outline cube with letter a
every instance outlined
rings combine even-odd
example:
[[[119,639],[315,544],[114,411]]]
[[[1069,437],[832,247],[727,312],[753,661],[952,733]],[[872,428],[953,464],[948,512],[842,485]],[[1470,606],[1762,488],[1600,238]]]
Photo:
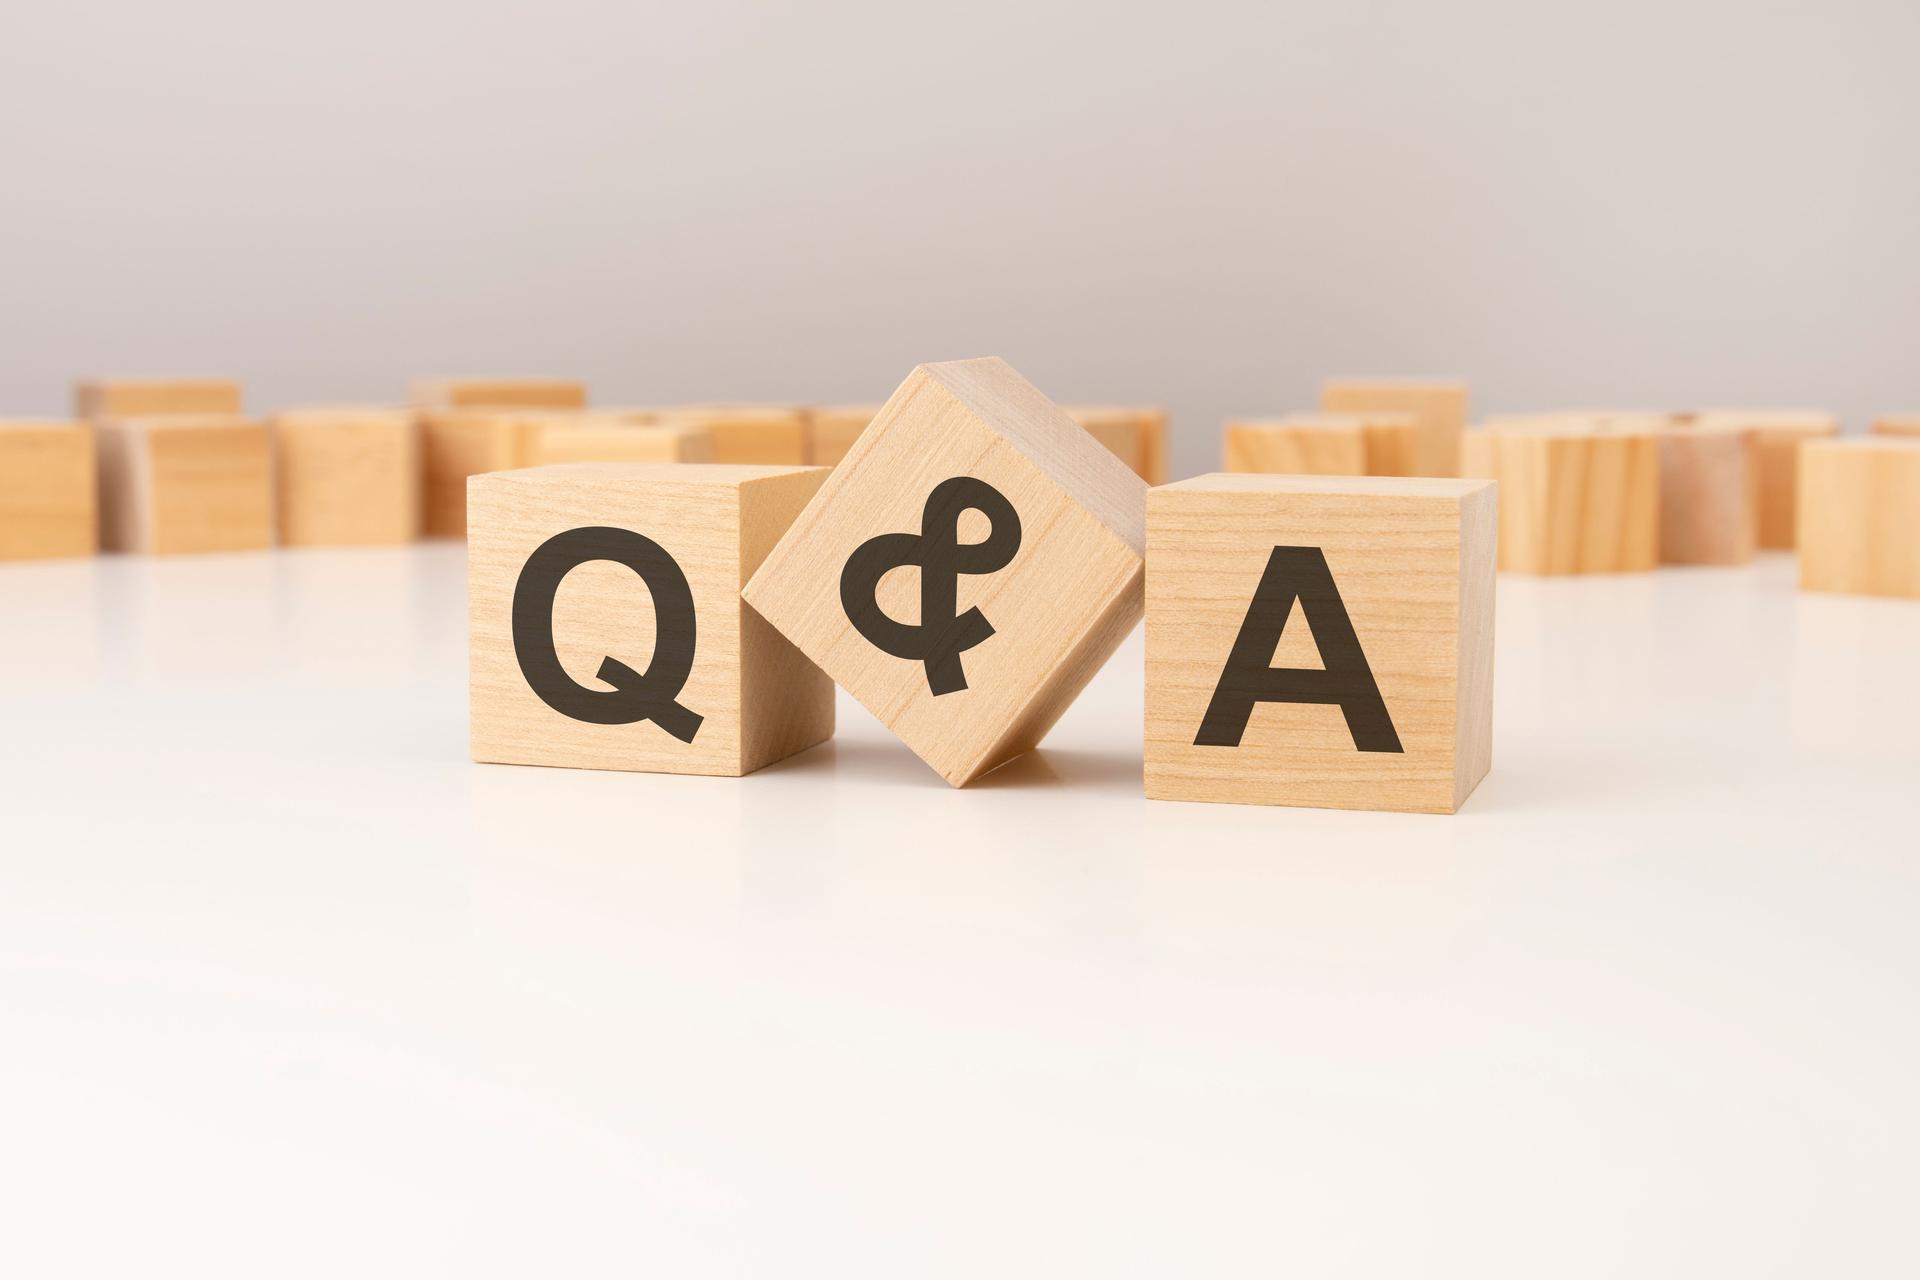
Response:
[[[468,482],[471,748],[476,761],[693,774],[740,776],[831,737],[834,719],[832,682],[740,599],[741,586],[817,490],[826,471],[817,468],[698,464],[580,463],[487,473]]]
[[[1036,745],[1140,617],[1145,484],[1126,465],[1002,361],[982,359],[924,365],[914,370],[879,412],[746,588],[746,599],[953,786],[960,786]]]
[[[1213,474],[1155,489],[1148,498],[1145,784],[1149,798],[1449,813],[1457,809],[1490,767],[1496,488],[1478,480]]]

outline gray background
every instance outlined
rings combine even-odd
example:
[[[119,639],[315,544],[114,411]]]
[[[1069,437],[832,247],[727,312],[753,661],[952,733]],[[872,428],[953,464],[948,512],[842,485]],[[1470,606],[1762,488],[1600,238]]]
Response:
[[[1222,415],[1306,407],[1327,373],[1465,374],[1480,412],[1574,405],[1815,404],[1839,410],[1857,430],[1874,411],[1919,408],[1920,5],[1191,4],[1129,14],[1112,5],[813,6],[403,3],[106,3],[10,9],[0,36],[1,415],[59,411],[80,372],[216,372],[245,377],[255,409],[301,400],[391,399],[411,374],[521,372],[583,376],[599,401],[881,398],[920,360],[1000,353],[1060,400],[1164,400],[1175,412],[1177,472],[1211,468]]]

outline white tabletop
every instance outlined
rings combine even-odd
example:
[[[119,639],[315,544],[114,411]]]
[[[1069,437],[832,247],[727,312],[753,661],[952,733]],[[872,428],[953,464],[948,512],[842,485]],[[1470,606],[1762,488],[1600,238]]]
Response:
[[[466,757],[463,551],[457,544],[408,549],[0,565],[0,1273],[360,1276],[1719,1276],[1911,1274],[1920,1261],[1920,1000],[1920,604],[1797,594],[1790,560],[1617,578],[1499,581],[1495,769],[1456,817],[1185,805],[1140,796],[1141,642],[1136,633],[1036,754],[956,793],[843,695],[837,741],[741,781],[472,765]]]

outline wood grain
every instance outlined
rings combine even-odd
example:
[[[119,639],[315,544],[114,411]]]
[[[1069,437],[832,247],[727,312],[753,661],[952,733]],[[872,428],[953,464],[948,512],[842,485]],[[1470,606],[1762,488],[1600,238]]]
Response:
[[[104,421],[97,426],[101,484],[102,544],[106,549],[161,554],[264,549],[273,539],[271,447],[265,424],[236,416],[185,416]]]
[[[60,420],[0,419],[0,561],[93,555],[98,547],[97,489],[94,430],[85,422]]]
[[[419,424],[411,410],[378,407],[321,407],[286,410],[272,418],[277,519],[280,543],[293,546],[393,545],[412,541],[420,535],[423,480]]]
[[[1800,585],[1804,590],[1920,599],[1920,439],[1874,436],[1868,438],[1815,440],[1802,446],[1798,478]]]
[[[1223,459],[1225,471],[1249,473],[1410,476],[1419,464],[1420,424],[1411,414],[1383,411],[1372,413],[1287,415],[1271,419],[1246,419],[1227,422],[1224,432]]]
[[[1659,436],[1645,428],[1590,429],[1580,419],[1510,422],[1499,430],[1466,431],[1462,439],[1463,468],[1468,476],[1499,482],[1499,569],[1506,571],[1544,575],[1648,571],[1657,566],[1659,555]]]
[[[808,410],[808,460],[814,465],[835,466],[842,460],[880,409],[880,404],[853,404],[814,407]]]
[[[1415,473],[1424,476],[1451,477],[1460,474],[1460,437],[1468,418],[1468,387],[1463,381],[1371,378],[1333,378],[1323,385],[1320,408],[1329,412],[1344,413],[1389,411],[1413,414],[1420,423],[1420,443]]]
[[[1808,441],[1838,436],[1841,423],[1836,415],[1822,410],[1717,409],[1700,412],[1691,426],[1748,431],[1757,513],[1757,545],[1763,549],[1794,549],[1796,534],[1797,463],[1801,447]]]

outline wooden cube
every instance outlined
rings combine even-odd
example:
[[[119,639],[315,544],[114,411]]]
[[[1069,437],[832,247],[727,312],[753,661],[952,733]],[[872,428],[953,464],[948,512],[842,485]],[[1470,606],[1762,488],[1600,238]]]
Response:
[[[419,428],[414,411],[379,407],[326,407],[286,410],[272,418],[279,541],[288,546],[346,546],[403,544],[418,538],[421,526],[422,473]]]
[[[820,487],[823,469],[673,464],[587,463],[485,474],[471,479],[469,554],[471,747],[476,761],[675,773],[741,776],[832,736],[835,696],[829,679],[741,601],[740,587]]]
[[[0,561],[93,555],[98,547],[97,490],[94,432],[88,423],[62,420],[0,420]]]
[[[565,409],[584,407],[587,401],[585,385],[579,381],[562,379],[458,378],[415,379],[409,386],[409,403],[423,409],[496,408],[516,407]]]
[[[161,554],[263,549],[271,545],[273,531],[271,446],[266,425],[237,416],[184,416],[106,421],[97,426],[101,489],[102,543],[106,549]]]
[[[1498,431],[1470,431],[1463,434],[1463,468],[1469,477],[1491,479],[1499,482],[1499,569],[1506,571],[1544,575],[1649,571],[1659,562],[1660,437],[1646,429],[1597,430],[1551,422],[1535,427],[1510,426]]]
[[[1694,424],[1670,429],[1660,434],[1660,562],[1666,565],[1737,565],[1751,562],[1757,550],[1760,506],[1751,432],[1740,428]]]
[[[1460,437],[1467,420],[1468,387],[1463,381],[1362,378],[1337,378],[1328,381],[1322,388],[1321,409],[1338,413],[1402,412],[1412,414],[1419,423],[1419,445],[1413,475],[1448,477],[1460,475]]]
[[[1002,360],[980,359],[919,366],[897,390],[746,588],[746,599],[955,787],[1034,747],[1138,620],[1141,611],[1144,483]]]
[[[242,391],[239,382],[227,379],[193,378],[115,378],[83,380],[75,384],[75,416],[90,420],[189,415],[239,415],[242,411]]]
[[[1920,599],[1920,439],[1876,437],[1811,441],[1802,446],[1798,477],[1800,587],[1804,590]]]
[[[1920,414],[1895,414],[1881,416],[1875,419],[1872,425],[1873,433],[1881,435],[1906,436],[1920,436]]]
[[[876,404],[817,406],[808,411],[808,439],[809,461],[815,465],[834,466],[841,461],[881,407]]]
[[[674,422],[646,425],[603,418],[596,411],[573,421],[558,417],[522,421],[522,462],[527,466],[593,462],[632,462],[636,463],[703,462],[711,461],[711,440],[705,428],[693,424]]]
[[[492,408],[426,410],[419,416],[423,475],[423,531],[429,536],[462,537],[466,531],[467,480],[472,476],[522,466],[522,430],[512,410]]]
[[[1449,813],[1458,809],[1490,767],[1496,514],[1496,486],[1476,480],[1214,474],[1154,489],[1148,496],[1147,647],[1145,782],[1149,798]]]
[[[1128,405],[1062,405],[1064,412],[1120,458],[1150,485],[1164,482],[1167,462],[1167,411],[1156,406]]]
[[[684,405],[662,413],[660,420],[694,425],[705,429],[710,437],[713,462],[723,464],[762,465],[803,465],[809,460],[807,411],[795,406],[718,404]]]
[[[1836,415],[1819,410],[1720,410],[1703,411],[1691,422],[1694,427],[1745,430],[1748,434],[1757,507],[1757,545],[1763,549],[1792,549],[1795,545],[1796,518],[1797,462],[1801,446],[1808,441],[1837,436],[1841,427]]]
[[[1231,420],[1225,427],[1223,454],[1225,470],[1232,472],[1351,475],[1410,475],[1418,464],[1419,424],[1411,415],[1384,412],[1371,414],[1301,414],[1272,419]]]

